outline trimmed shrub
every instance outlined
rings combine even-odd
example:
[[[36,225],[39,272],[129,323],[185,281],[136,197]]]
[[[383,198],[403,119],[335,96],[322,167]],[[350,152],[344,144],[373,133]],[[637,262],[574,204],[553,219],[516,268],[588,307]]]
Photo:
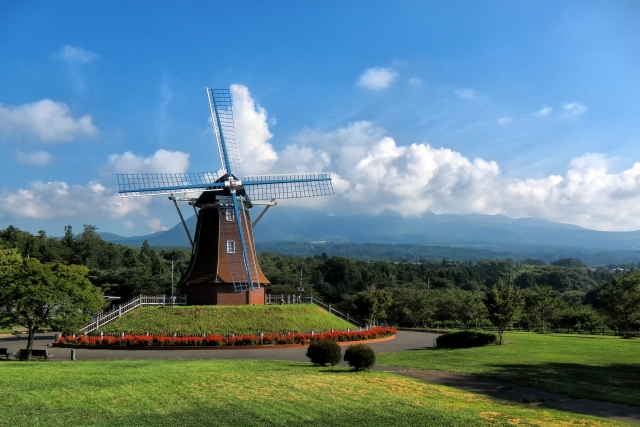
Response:
[[[327,364],[333,366],[340,362],[341,358],[341,349],[337,342],[330,340],[320,340],[311,342],[306,353],[306,355],[314,364],[323,366]]]
[[[496,335],[488,333],[472,331],[462,331],[439,336],[436,340],[437,347],[448,348],[465,348],[482,346],[496,343],[497,339]]]
[[[369,345],[363,344],[357,344],[349,347],[345,352],[344,359],[355,371],[366,370],[375,364],[375,354],[373,350]]]

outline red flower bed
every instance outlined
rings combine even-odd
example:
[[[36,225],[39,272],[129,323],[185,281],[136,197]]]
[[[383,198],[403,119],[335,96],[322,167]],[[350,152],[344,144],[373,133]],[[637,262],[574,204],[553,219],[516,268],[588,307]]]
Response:
[[[60,344],[84,345],[89,346],[108,346],[112,345],[127,346],[234,346],[292,344],[308,344],[312,341],[326,339],[337,341],[360,341],[391,336],[396,334],[397,330],[392,327],[376,327],[368,330],[354,331],[339,331],[315,333],[290,333],[282,334],[276,333],[257,335],[253,334],[230,336],[215,335],[195,336],[176,336],[156,335],[126,334],[117,336],[105,335],[101,337],[96,335],[63,336],[59,340]]]

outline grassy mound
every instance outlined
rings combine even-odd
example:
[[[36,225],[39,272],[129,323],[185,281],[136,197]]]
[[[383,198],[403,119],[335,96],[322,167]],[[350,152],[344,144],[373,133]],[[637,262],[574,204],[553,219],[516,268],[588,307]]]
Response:
[[[625,340],[619,337],[553,334],[541,334],[521,332],[506,332],[502,346],[492,345],[472,348],[420,350],[416,351],[378,354],[377,362],[382,364],[417,368],[421,369],[450,371],[489,377],[515,384],[569,395],[576,397],[640,406],[640,339]]]
[[[596,427],[627,425],[623,423],[507,402],[382,372],[353,373],[342,367],[322,368],[300,363],[271,361],[174,360],[136,361],[79,361],[75,363],[0,363],[0,389],[10,391],[3,394],[0,426],[76,426],[97,427],[120,426],[278,426],[299,427],[306,426],[416,426],[427,427],[468,426],[491,427],[495,426]]]
[[[281,332],[296,332],[325,331],[332,329],[343,330],[354,326],[314,305],[306,304],[294,305],[238,306],[143,307],[126,314],[121,318],[100,328],[105,333],[133,333],[170,334],[174,333],[199,335],[203,333],[228,334],[247,334]]]

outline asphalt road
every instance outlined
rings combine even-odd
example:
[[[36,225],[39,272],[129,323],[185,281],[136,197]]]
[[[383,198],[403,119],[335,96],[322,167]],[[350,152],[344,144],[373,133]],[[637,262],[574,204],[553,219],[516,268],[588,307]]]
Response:
[[[306,362],[310,361],[306,356],[306,348],[302,347],[261,349],[231,348],[201,349],[197,348],[186,350],[132,350],[110,349],[96,349],[88,348],[76,349],[76,360],[117,360],[186,359],[214,359],[237,360],[245,359],[258,360],[280,360]],[[375,352],[384,352],[407,351],[433,347],[436,334],[405,331],[400,331],[394,340],[370,344]],[[46,349],[53,355],[52,360],[70,360],[72,349],[66,348],[48,347],[54,340],[54,333],[37,334],[34,341],[34,349]],[[5,347],[14,353],[21,349],[26,347],[26,336],[20,336],[0,339],[0,347]],[[342,351],[346,351],[346,346],[342,346]],[[346,362],[340,363],[346,366]]]

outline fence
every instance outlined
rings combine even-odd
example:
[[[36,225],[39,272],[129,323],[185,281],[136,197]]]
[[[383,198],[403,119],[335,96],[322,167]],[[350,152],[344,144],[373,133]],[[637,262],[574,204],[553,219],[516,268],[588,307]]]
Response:
[[[125,303],[119,305],[110,310],[97,313],[93,318],[91,322],[80,329],[80,332],[86,334],[96,331],[100,327],[117,319],[128,312],[142,306],[157,306],[180,305],[186,305],[186,295],[179,296],[173,301],[170,296],[164,295],[151,296],[145,295],[140,295]]]
[[[292,294],[286,295],[282,294],[278,295],[272,294],[267,294],[265,302],[266,305],[289,304],[298,304],[302,303],[301,295],[290,295]]]

